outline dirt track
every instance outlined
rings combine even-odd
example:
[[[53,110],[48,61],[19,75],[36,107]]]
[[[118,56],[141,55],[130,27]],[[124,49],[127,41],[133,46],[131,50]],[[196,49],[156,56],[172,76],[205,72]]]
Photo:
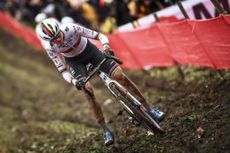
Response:
[[[230,71],[221,71],[218,73],[210,68],[202,68],[182,67],[185,74],[185,81],[180,80],[176,71],[176,68],[154,69],[147,73],[139,71],[128,71],[126,72],[138,86],[150,102],[150,104],[166,112],[167,116],[161,124],[167,132],[164,136],[147,136],[145,130],[134,127],[128,122],[126,114],[118,115],[120,108],[115,102],[109,103],[110,96],[97,78],[92,81],[95,87],[95,91],[109,125],[116,135],[116,144],[108,148],[103,145],[102,136],[102,131],[98,128],[91,115],[85,97],[79,92],[72,87],[65,83],[45,54],[35,51],[23,42],[8,35],[4,31],[0,30],[0,86],[0,153],[17,152],[26,152],[35,153],[40,152],[49,153],[66,152],[64,153],[77,152],[81,153],[86,152],[99,153],[103,152],[122,153],[216,153],[230,153]],[[199,139],[196,131],[199,126],[204,130],[204,135]]]

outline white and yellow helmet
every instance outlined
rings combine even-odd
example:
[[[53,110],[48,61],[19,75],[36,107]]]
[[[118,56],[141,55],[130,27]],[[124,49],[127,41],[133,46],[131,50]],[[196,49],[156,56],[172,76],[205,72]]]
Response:
[[[48,18],[46,19],[45,19],[41,21],[36,29],[38,35],[41,39],[49,41],[52,41],[59,33],[60,32],[59,23],[56,19],[52,18]]]

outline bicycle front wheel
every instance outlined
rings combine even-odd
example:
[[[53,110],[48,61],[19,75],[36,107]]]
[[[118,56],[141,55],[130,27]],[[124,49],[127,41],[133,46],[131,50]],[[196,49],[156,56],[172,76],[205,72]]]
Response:
[[[146,109],[142,105],[138,105],[135,103],[136,99],[129,93],[120,87],[115,84],[113,85],[113,89],[117,96],[115,97],[119,100],[123,101],[124,103],[123,105],[128,114],[135,119],[141,123],[144,127],[146,129],[154,133],[158,133],[162,134],[165,133],[164,131],[157,122],[153,119],[152,118],[148,113]]]

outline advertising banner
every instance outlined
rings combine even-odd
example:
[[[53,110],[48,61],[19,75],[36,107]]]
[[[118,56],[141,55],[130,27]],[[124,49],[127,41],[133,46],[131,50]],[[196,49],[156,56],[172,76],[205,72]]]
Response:
[[[185,0],[187,1],[183,1],[182,4],[188,15],[190,19],[208,19],[213,18],[218,16],[219,14],[210,0]],[[136,28],[136,25],[140,25],[139,26],[139,27],[146,26],[150,24],[152,24],[156,22],[156,20],[153,13],[149,15],[148,15],[137,20],[137,21],[128,23],[119,27],[118,28],[119,33],[120,32],[132,30]],[[179,20],[185,19],[179,8],[177,5],[173,5],[173,6],[163,9],[154,13],[159,17],[157,18],[168,17],[175,17]],[[230,0],[220,0],[225,10],[230,13]],[[134,22],[137,22],[137,24],[136,23]]]
[[[125,32],[118,32],[112,35],[108,35],[110,42],[110,44],[115,53],[124,63],[122,67],[126,69],[148,69],[154,67],[163,67],[175,65],[175,63],[190,65],[210,67],[217,69],[230,69],[230,15],[222,15],[215,18],[203,20],[185,20],[176,22],[151,24],[150,26],[136,30]],[[34,29],[29,28],[21,24],[7,13],[0,12],[0,27],[12,34],[24,40],[29,44],[42,51],[42,47],[38,39],[35,34]],[[94,40],[92,41],[96,46],[101,47],[99,41]]]

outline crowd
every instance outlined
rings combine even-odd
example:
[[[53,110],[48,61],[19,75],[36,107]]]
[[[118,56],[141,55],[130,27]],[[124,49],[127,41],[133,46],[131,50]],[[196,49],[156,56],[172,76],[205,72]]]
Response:
[[[54,17],[60,21],[62,20],[71,20],[92,29],[106,33],[113,33],[116,29],[116,27],[135,20],[146,15],[157,11],[174,4],[176,0],[0,0],[0,9],[7,11],[18,20],[26,22],[32,25],[36,24],[36,19],[38,20],[43,17]]]

